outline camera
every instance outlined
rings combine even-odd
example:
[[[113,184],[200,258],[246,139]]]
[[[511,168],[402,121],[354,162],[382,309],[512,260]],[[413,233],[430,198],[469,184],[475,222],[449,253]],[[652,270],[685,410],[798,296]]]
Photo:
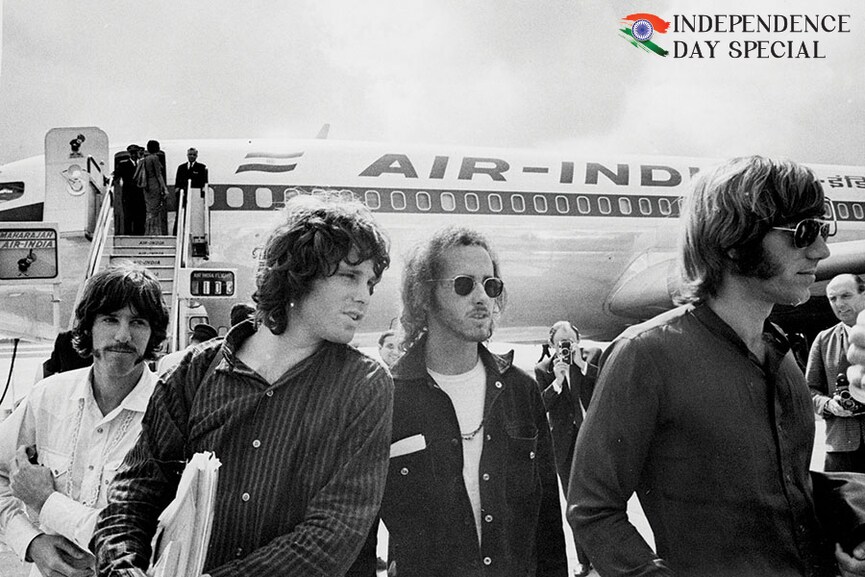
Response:
[[[572,364],[573,349],[573,345],[572,341],[568,340],[562,340],[559,344],[559,357],[561,361],[567,364]]]
[[[838,402],[844,409],[850,411],[854,416],[865,415],[865,405],[854,399],[850,393],[848,379],[844,373],[839,373],[836,379],[835,390],[835,397]]]

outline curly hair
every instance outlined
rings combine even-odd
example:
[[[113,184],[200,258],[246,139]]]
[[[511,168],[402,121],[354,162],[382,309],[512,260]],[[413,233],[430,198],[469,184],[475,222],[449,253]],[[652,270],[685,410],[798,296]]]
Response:
[[[145,359],[152,360],[156,358],[156,354],[166,337],[169,320],[169,314],[162,297],[162,287],[155,275],[142,266],[131,262],[121,262],[97,273],[87,281],[81,299],[75,309],[75,320],[73,326],[73,345],[81,357],[88,357],[92,355],[92,327],[97,315],[112,313],[128,306],[148,321],[152,332],[144,354]]]
[[[252,297],[256,304],[255,320],[257,325],[263,324],[276,336],[286,331],[288,320],[288,305],[305,297],[310,291],[314,280],[335,274],[342,260],[353,266],[372,259],[374,274],[378,280],[390,263],[389,241],[384,232],[373,219],[370,211],[359,201],[298,195],[288,202],[285,209],[287,220],[271,233],[262,251],[256,275],[256,290]]]
[[[759,270],[764,257],[761,241],[773,227],[824,215],[824,193],[818,180],[811,169],[788,160],[779,160],[756,156],[735,158],[700,176],[695,182],[690,198],[686,199],[682,215],[683,223],[679,246],[679,261],[683,284],[678,302],[700,302],[717,295],[724,275],[728,270],[740,275],[754,276]]]
[[[494,276],[501,278],[499,261],[485,236],[479,232],[465,227],[448,226],[436,231],[432,238],[415,246],[407,261],[403,270],[401,292],[403,307],[400,320],[404,331],[402,345],[406,350],[428,329],[428,311],[433,299],[434,284],[427,281],[441,276],[447,251],[453,247],[480,246],[488,252],[493,264]],[[496,309],[494,317],[504,309],[507,299],[505,290],[496,300]]]

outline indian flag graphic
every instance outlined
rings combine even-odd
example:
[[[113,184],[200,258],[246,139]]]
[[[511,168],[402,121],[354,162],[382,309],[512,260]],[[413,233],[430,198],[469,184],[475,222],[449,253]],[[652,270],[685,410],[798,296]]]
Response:
[[[298,160],[303,154],[302,152],[278,153],[272,152],[250,152],[245,155],[245,161],[238,166],[235,173],[248,172],[252,171],[276,173],[293,171],[296,167]]]
[[[653,42],[652,39],[655,34],[665,34],[668,30],[670,23],[653,14],[647,13],[635,13],[627,16],[621,19],[621,25],[623,26],[619,31],[622,37],[633,45],[654,53],[663,57],[667,56],[669,52]]]

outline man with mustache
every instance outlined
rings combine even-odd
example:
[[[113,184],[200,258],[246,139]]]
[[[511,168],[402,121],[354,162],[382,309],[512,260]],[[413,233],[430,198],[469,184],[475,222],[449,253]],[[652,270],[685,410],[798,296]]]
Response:
[[[150,560],[152,539],[160,513],[173,499],[184,463],[196,453],[211,450],[221,462],[210,542],[203,569],[213,577],[295,575],[341,576],[350,571],[374,575],[376,558],[373,546],[357,556],[377,515],[386,477],[392,408],[392,380],[382,364],[349,346],[384,270],[389,264],[388,241],[368,210],[358,203],[299,196],[288,203],[284,222],[275,228],[263,248],[256,277],[256,316],[232,327],[224,339],[213,339],[191,350],[157,386],[142,425],[142,434],[112,484],[108,506],[100,517],[93,541],[100,576],[142,575]]]
[[[492,336],[494,321],[506,302],[499,264],[487,240],[480,233],[464,228],[444,228],[417,248],[405,265],[402,287],[403,312],[401,318],[408,352],[391,368],[395,384],[393,429],[387,485],[382,505],[382,518],[390,534],[390,556],[398,574],[415,577],[564,576],[568,570],[552,445],[542,398],[533,379],[512,364],[513,353],[501,356],[492,353],[482,344]]]
[[[0,529],[7,544],[24,560],[35,564],[30,575],[92,576],[94,558],[87,550],[99,512],[107,503],[107,488],[124,457],[137,438],[146,406],[157,381],[147,364],[166,336],[168,315],[162,299],[160,283],[154,275],[139,265],[125,264],[99,272],[88,281],[75,312],[73,343],[81,356],[94,358],[92,366],[56,374],[39,382],[8,419],[0,423]]]

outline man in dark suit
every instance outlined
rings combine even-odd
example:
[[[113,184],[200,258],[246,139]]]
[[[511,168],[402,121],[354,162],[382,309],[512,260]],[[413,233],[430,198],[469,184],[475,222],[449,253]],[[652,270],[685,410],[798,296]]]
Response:
[[[576,438],[591,399],[598,372],[598,362],[602,351],[596,347],[584,351],[579,345],[580,339],[579,331],[567,321],[558,321],[550,329],[549,343],[554,352],[553,356],[538,363],[535,368],[536,381],[541,391],[551,430],[557,471],[564,490],[567,491]],[[577,545],[578,566],[575,576],[587,575],[591,569],[591,563],[581,547]]]
[[[115,234],[134,235],[144,235],[146,210],[143,193],[136,182],[135,174],[139,160],[139,146],[131,143],[127,148],[127,154],[121,158],[118,154],[114,172],[114,180],[115,192],[119,191],[116,184],[121,183],[118,207],[121,218],[115,221],[115,229],[120,223],[120,229]]]
[[[179,165],[176,172],[175,187],[175,206],[179,208],[181,190],[187,191],[187,185],[191,179],[191,188],[203,190],[208,181],[208,172],[205,164],[197,162],[198,152],[196,148],[189,148],[187,152],[187,162]],[[172,234],[177,235],[177,220],[175,217],[175,221]]]

